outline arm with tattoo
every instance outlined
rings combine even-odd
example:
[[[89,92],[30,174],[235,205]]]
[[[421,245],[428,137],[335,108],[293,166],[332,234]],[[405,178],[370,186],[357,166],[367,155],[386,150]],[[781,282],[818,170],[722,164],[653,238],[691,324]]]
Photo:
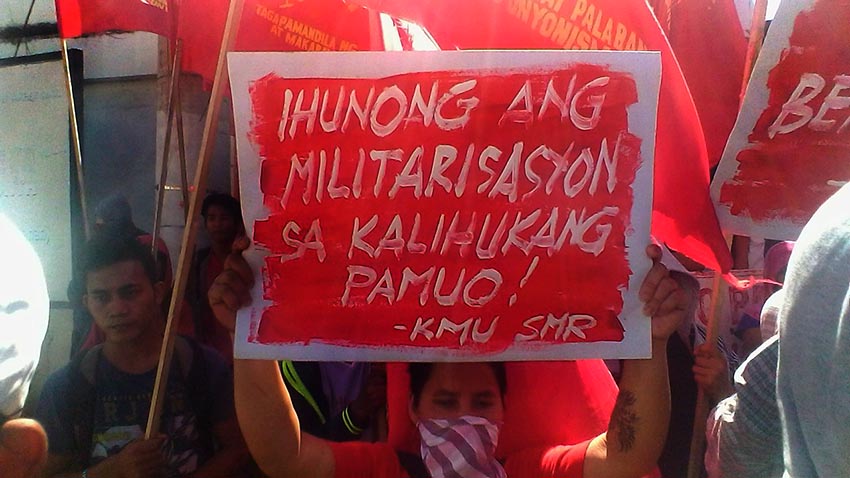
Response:
[[[674,332],[696,298],[683,287],[690,277],[677,277],[657,262],[661,252],[651,248],[648,253],[655,263],[644,281],[639,294],[645,306],[644,313],[652,318],[652,358],[643,360],[624,360],[619,394],[612,412],[607,432],[593,440],[587,450],[584,468],[584,478],[637,478],[650,473],[655,466],[664,445],[670,417],[670,392],[668,378],[666,347],[669,336]]]

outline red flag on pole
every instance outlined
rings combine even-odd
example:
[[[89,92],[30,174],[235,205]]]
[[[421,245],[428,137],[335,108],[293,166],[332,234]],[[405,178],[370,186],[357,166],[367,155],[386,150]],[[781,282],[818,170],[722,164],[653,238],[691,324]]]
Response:
[[[55,0],[57,21],[61,38],[73,38],[88,34],[101,33],[109,31],[146,31],[168,37],[173,36],[173,0]]]
[[[733,0],[691,0],[673,2],[668,13],[670,20],[670,25],[664,27],[693,97],[704,132],[710,165],[715,166],[719,161],[738,115],[747,47],[747,42]]]
[[[246,0],[234,51],[338,51],[383,50],[383,41],[378,14],[356,5],[345,3],[341,0]],[[183,70],[199,74],[208,81],[212,79],[215,72],[217,52],[209,46],[219,43],[224,27],[229,0],[182,0],[178,34],[183,42]]]
[[[652,232],[671,247],[715,270],[727,271],[731,266],[731,256],[721,232],[709,195],[709,161],[699,117],[681,71],[664,34],[646,2],[642,0],[542,0],[534,2],[507,2],[496,0],[432,0],[427,2],[404,0],[354,0],[360,3],[391,15],[409,19],[426,27],[442,49],[462,48],[541,49],[550,48],[581,49],[660,50],[662,55],[662,81],[658,114],[653,222]]]

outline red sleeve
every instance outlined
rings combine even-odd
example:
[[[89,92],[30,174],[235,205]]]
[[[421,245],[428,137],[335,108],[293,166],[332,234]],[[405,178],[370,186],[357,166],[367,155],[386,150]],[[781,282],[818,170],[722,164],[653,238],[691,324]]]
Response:
[[[335,478],[401,478],[406,475],[402,470],[395,450],[387,444],[383,443],[343,442],[327,442],[333,452],[335,463]]]
[[[590,443],[589,440],[578,444],[562,446],[535,448],[527,449],[510,455],[505,464],[506,475],[512,478],[582,478],[586,451]]]

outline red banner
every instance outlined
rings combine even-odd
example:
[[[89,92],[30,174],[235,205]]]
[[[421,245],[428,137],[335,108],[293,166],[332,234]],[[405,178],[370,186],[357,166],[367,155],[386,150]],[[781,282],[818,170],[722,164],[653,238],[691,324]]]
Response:
[[[653,234],[675,249],[713,269],[727,271],[732,265],[731,257],[720,230],[709,195],[709,161],[704,137],[697,112],[678,64],[664,35],[645,1],[641,0],[535,0],[523,1],[475,0],[454,1],[444,0],[417,1],[403,0],[355,0],[372,8],[415,21],[430,31],[442,49],[546,49],[659,50],[662,55],[662,83],[658,111],[658,129],[653,220]]]
[[[263,256],[262,296],[270,303],[255,315],[246,341],[262,345],[318,343],[342,348],[389,349],[398,359],[402,350],[414,349],[428,357],[465,357],[494,354],[516,359],[533,352],[552,357],[606,355],[633,356],[648,353],[648,322],[640,320],[634,288],[649,264],[642,252],[648,240],[654,107],[657,96],[657,56],[616,54],[435,52],[428,55],[243,55],[230,58],[245,216]],[[556,345],[594,343],[595,349],[557,349]]]
[[[61,38],[73,38],[88,34],[93,34],[111,31],[146,31],[169,37],[173,36],[173,20],[174,14],[172,0],[55,0],[56,14]]]
[[[793,241],[816,209],[850,179],[850,51],[850,0],[800,0],[782,5],[770,29],[745,98],[745,103],[712,187],[724,229],[741,234]]]
[[[363,8],[337,0],[245,0],[234,51],[346,51],[383,50],[383,43],[378,15]],[[208,82],[213,79],[226,19],[229,2],[225,0],[182,0],[179,30],[179,36],[183,42],[183,70],[200,74]]]
[[[710,165],[714,166],[719,162],[739,111],[741,90],[743,82],[747,43],[733,0],[690,0],[673,2],[669,10],[670,26],[665,28],[673,50],[680,65],[697,109],[705,137]]]

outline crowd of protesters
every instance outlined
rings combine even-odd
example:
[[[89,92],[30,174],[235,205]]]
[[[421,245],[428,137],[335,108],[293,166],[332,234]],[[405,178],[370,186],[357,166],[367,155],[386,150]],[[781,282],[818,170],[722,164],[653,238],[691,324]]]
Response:
[[[233,359],[232,335],[237,310],[244,305],[255,274],[240,253],[247,247],[238,200],[223,194],[209,195],[201,209],[210,245],[195,254],[180,336],[176,339],[158,432],[146,436],[149,405],[155,384],[172,277],[166,248],[152,255],[151,236],[135,227],[126,199],[112,197],[97,210],[98,231],[85,247],[70,292],[79,308],[80,339],[71,360],[47,379],[31,417],[20,418],[47,321],[46,290],[37,257],[12,223],[0,216],[4,246],[0,252],[7,267],[0,278],[0,312],[8,330],[35,330],[35,335],[5,334],[0,343],[0,410],[4,421],[0,437],[0,477],[411,477],[684,477],[693,418],[693,397],[698,389],[715,405],[707,420],[704,475],[711,477],[850,477],[850,315],[850,186],[845,186],[814,215],[795,245],[781,242],[767,251],[764,270],[773,292],[763,307],[747,310],[737,329],[743,341],[742,364],[730,375],[730,359],[723,347],[697,343],[692,319],[699,287],[688,273],[670,271],[661,263],[662,249],[651,245],[645,253],[652,264],[637,294],[652,322],[652,358],[616,363],[617,383],[600,360],[553,363],[418,363],[404,364],[326,363]],[[544,396],[550,405],[534,404]]]

